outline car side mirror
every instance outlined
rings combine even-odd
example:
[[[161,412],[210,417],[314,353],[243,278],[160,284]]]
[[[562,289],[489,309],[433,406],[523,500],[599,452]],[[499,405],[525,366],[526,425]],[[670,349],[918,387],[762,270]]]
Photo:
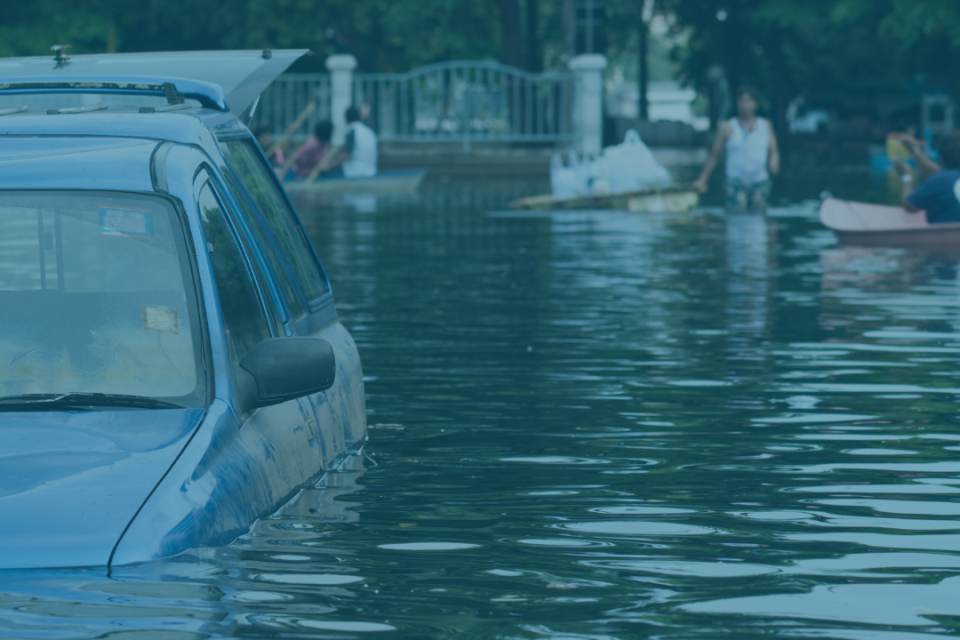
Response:
[[[329,389],[334,384],[336,372],[336,362],[333,348],[328,341],[319,338],[286,337],[267,339],[256,345],[240,362],[240,366],[251,374],[256,383],[257,391],[256,407],[269,406]]]

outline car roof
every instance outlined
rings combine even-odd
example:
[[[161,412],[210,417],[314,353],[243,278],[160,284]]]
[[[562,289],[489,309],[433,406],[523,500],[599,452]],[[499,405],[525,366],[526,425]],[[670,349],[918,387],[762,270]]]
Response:
[[[153,151],[160,142],[172,142],[201,148],[213,159],[220,157],[217,135],[250,136],[249,131],[234,114],[193,107],[180,111],[157,113],[141,113],[133,110],[49,115],[34,112],[0,117],[0,189],[19,188],[153,190],[150,160]]]
[[[33,136],[6,138],[0,146],[0,189],[62,189],[152,191],[153,187],[150,165],[151,156],[159,143],[151,140],[114,137],[62,137]]]
[[[0,59],[0,94],[44,95],[50,105],[42,110],[22,111],[18,108],[0,110],[0,188],[72,188],[153,189],[150,177],[150,155],[160,140],[201,147],[212,159],[219,155],[216,138],[220,135],[251,135],[236,115],[250,109],[259,94],[306,50],[263,50],[117,54],[45,57]],[[168,98],[165,106],[101,110],[106,104],[78,108],[58,106],[58,94],[89,93],[155,93]],[[184,97],[196,98],[202,106],[189,106]]]

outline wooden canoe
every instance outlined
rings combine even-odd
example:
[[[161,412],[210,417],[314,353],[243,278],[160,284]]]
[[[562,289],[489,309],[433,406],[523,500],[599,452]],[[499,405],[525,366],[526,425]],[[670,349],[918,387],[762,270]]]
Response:
[[[599,196],[587,196],[565,199],[558,199],[550,195],[533,196],[508,202],[508,208],[523,210],[615,209],[633,212],[686,212],[696,207],[699,201],[699,192],[686,184],[663,188],[650,188],[632,192]]]
[[[901,207],[887,206],[847,201],[830,198],[821,203],[820,220],[827,227],[834,231],[840,241],[849,244],[877,246],[897,246],[950,247],[960,249],[960,223],[929,224],[925,212],[910,213]]]
[[[426,167],[411,169],[380,171],[374,177],[350,178],[340,176],[332,177],[320,177],[309,183],[301,181],[288,181],[283,184],[288,193],[300,195],[325,194],[352,192],[381,194],[406,194],[415,193],[429,171]]]

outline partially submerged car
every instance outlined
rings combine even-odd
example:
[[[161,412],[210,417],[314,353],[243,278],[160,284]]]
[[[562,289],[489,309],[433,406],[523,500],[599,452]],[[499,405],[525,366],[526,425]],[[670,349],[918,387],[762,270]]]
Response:
[[[329,281],[292,205],[244,123],[262,90],[304,51],[113,55],[0,60],[0,541],[0,568],[107,566],[149,561],[199,546],[227,544],[361,446],[365,437],[364,387],[357,349],[337,317]]]

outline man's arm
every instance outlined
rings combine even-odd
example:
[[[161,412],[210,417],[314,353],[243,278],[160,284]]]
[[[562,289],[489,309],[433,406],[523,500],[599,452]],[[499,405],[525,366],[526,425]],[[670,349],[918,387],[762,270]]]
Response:
[[[901,203],[904,209],[910,213],[916,213],[921,210],[910,200],[910,196],[914,191],[914,185],[912,173],[910,167],[901,161],[895,161],[894,166],[901,180]]]
[[[724,122],[719,129],[710,155],[699,178],[694,182],[694,186],[701,192],[706,192],[708,180],[718,164],[720,155],[722,152],[727,141],[732,133],[732,128],[728,122]]]
[[[770,143],[768,153],[768,169],[770,174],[775,176],[779,174],[780,170],[780,157],[777,139],[771,123],[767,122],[767,124],[769,131]]]
[[[281,163],[275,170],[278,176],[284,176],[290,168],[296,166],[305,150],[310,143],[309,139],[308,141],[299,146],[291,156],[284,161],[281,148],[277,146],[277,152],[279,152],[278,161],[279,159]]]
[[[924,144],[920,141],[912,137],[904,136],[900,139],[910,152],[916,164],[918,171],[923,178],[927,178],[941,170],[941,167],[928,156],[924,149]]]

